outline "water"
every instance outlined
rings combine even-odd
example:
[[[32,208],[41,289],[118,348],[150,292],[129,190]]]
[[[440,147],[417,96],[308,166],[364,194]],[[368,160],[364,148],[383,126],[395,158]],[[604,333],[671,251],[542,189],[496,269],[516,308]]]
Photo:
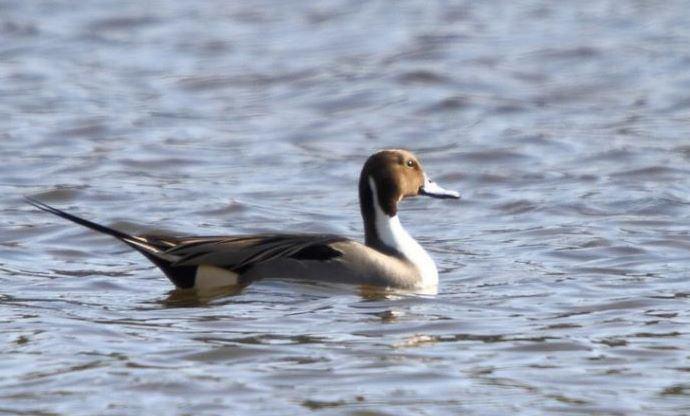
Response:
[[[504,415],[509,414],[668,415],[690,413],[690,287],[687,280],[690,269],[690,8],[685,1],[480,2],[372,1],[295,2],[35,1],[0,1],[0,138],[2,145],[0,220],[0,413],[57,415],[194,414]],[[25,194],[127,231],[177,231],[193,234],[243,233],[273,230],[331,232],[362,238],[355,183],[366,155],[386,146],[415,149],[436,181],[463,193],[463,201],[413,200],[402,205],[401,220],[437,259],[441,280],[438,296],[378,296],[355,288],[315,286],[290,282],[260,282],[233,296],[199,299],[180,296],[156,269],[121,243],[35,210],[20,199]]]

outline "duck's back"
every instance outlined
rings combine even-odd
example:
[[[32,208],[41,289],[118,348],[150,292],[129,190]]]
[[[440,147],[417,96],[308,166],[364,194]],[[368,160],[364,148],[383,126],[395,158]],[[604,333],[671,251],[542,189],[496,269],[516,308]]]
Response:
[[[418,284],[419,274],[413,266],[397,257],[385,254],[358,242],[346,239],[342,239],[328,243],[312,245],[296,255],[277,257],[267,261],[257,263],[240,274],[240,279],[249,281],[261,279],[293,279],[339,283],[343,283],[404,288],[413,288]]]

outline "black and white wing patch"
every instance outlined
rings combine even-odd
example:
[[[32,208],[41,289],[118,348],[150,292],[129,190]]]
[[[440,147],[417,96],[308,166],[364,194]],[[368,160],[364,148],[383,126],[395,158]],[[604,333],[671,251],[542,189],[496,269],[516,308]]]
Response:
[[[347,239],[333,235],[268,235],[261,236],[216,237],[192,238],[180,241],[178,245],[165,251],[166,254],[179,258],[170,266],[210,265],[227,269],[242,273],[257,264],[281,258],[290,258],[301,260],[325,261],[343,255],[329,244]]]

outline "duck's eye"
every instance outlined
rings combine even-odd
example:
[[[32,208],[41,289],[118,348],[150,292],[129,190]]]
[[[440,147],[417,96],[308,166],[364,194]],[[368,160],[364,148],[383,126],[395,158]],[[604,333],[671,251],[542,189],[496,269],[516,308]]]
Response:
[[[410,159],[411,160],[407,160],[406,165],[409,167],[413,167],[415,166],[415,162],[414,161]]]

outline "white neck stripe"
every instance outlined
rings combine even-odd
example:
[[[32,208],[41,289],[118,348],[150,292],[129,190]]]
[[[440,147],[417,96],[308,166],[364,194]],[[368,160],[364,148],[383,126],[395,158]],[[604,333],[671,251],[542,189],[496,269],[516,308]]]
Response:
[[[434,262],[425,250],[407,232],[403,227],[397,215],[390,217],[382,210],[378,197],[377,188],[375,182],[372,177],[368,177],[368,182],[372,193],[375,219],[375,226],[378,237],[384,244],[396,250],[417,267],[420,272],[422,279],[421,286],[425,287],[437,285],[438,279],[438,273]]]

